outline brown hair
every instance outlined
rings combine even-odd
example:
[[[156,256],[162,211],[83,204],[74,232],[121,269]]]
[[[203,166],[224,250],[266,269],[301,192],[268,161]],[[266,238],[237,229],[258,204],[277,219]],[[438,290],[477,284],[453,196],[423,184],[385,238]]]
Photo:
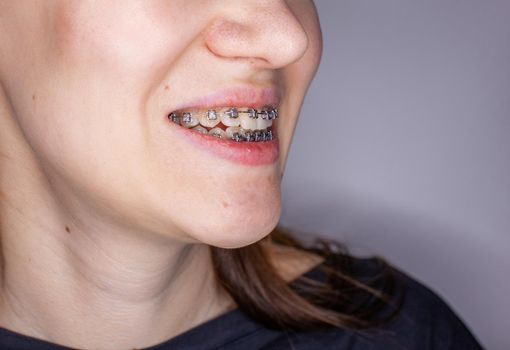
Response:
[[[312,245],[307,246],[282,227],[277,227],[273,232],[260,241],[245,247],[230,249],[211,247],[211,253],[217,281],[233,298],[241,310],[266,327],[274,329],[313,330],[331,326],[359,331],[365,331],[393,320],[400,311],[405,290],[397,288],[394,270],[384,259],[378,256],[371,257],[371,261],[379,266],[378,273],[365,282],[352,274],[351,267],[352,257],[348,253],[346,247],[335,241],[317,237]],[[319,255],[326,259],[318,268],[326,274],[326,283],[301,276],[292,282],[293,286],[289,285],[277,272],[269,257],[268,250],[272,243]],[[389,309],[390,311],[381,316],[381,311]]]

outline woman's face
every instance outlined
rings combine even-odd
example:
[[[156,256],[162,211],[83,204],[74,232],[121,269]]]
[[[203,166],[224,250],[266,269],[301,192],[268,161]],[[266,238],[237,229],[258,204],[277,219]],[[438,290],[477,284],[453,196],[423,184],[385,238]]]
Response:
[[[320,60],[321,48],[320,28],[313,3],[309,0],[115,0],[107,1],[61,0],[46,1],[22,0],[0,2],[0,79],[12,108],[14,119],[37,158],[59,200],[69,208],[85,210],[97,217],[145,232],[176,238],[186,242],[202,242],[222,247],[239,247],[260,240],[273,229],[280,217],[280,183],[303,98]],[[251,107],[259,109],[267,105],[278,108],[278,117],[274,122],[278,137],[272,142],[238,142],[199,134],[169,120],[168,116],[172,111],[197,108],[222,110],[227,107]]]

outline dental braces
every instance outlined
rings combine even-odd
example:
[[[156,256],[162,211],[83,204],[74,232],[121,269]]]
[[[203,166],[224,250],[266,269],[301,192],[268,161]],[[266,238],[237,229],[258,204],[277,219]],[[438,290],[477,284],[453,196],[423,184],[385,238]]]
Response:
[[[234,107],[232,108],[222,109],[220,110],[210,109],[204,114],[208,120],[218,120],[220,112],[225,116],[234,119],[239,117],[240,114],[248,114],[248,117],[254,119],[261,118],[267,120],[273,120],[278,118],[278,112],[277,108],[266,108],[260,111],[253,108],[241,110]],[[273,134],[271,130],[248,130],[233,133],[231,139],[237,142],[261,142],[274,140]],[[186,124],[197,123],[197,119],[200,119],[200,116],[196,116],[193,112],[182,112],[180,116],[175,112],[173,112],[168,115],[168,119],[177,124],[181,125],[182,123]],[[210,135],[222,138],[219,135],[211,134]]]
[[[269,141],[273,140],[273,134],[271,130],[267,130],[269,131],[258,131],[248,132],[248,131],[243,134],[237,132],[233,134],[232,139],[233,140],[237,142],[260,142]]]
[[[234,119],[238,118],[240,114],[248,114],[248,118],[256,119],[260,118],[266,120],[274,120],[278,118],[278,112],[277,108],[259,110],[252,108],[245,110],[239,110],[236,108],[230,108],[222,112],[227,117]],[[175,111],[169,114],[168,118],[177,124],[182,118],[182,122],[187,123],[192,122],[193,118],[196,117],[193,112],[183,112],[180,117]],[[217,120],[219,112],[213,109],[209,109],[206,113],[207,120]]]

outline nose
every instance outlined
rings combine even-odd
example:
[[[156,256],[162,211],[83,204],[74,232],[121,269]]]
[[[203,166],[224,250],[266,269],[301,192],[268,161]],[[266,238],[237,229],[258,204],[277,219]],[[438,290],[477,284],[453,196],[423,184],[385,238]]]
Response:
[[[233,0],[222,6],[222,15],[212,22],[205,36],[206,44],[210,51],[219,57],[231,59],[240,59],[260,67],[277,69],[288,65],[298,60],[303,56],[309,46],[309,39],[304,28],[299,20],[283,0],[265,0],[243,1]]]

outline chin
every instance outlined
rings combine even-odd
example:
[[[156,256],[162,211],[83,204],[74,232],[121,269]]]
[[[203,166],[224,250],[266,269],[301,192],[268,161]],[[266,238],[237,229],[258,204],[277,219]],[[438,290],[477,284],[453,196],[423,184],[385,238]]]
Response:
[[[249,214],[243,210],[234,210],[227,216],[209,216],[208,221],[194,222],[191,236],[200,242],[213,246],[227,249],[244,247],[260,240],[267,236],[277,226],[281,213],[280,199],[268,203],[256,211]]]

